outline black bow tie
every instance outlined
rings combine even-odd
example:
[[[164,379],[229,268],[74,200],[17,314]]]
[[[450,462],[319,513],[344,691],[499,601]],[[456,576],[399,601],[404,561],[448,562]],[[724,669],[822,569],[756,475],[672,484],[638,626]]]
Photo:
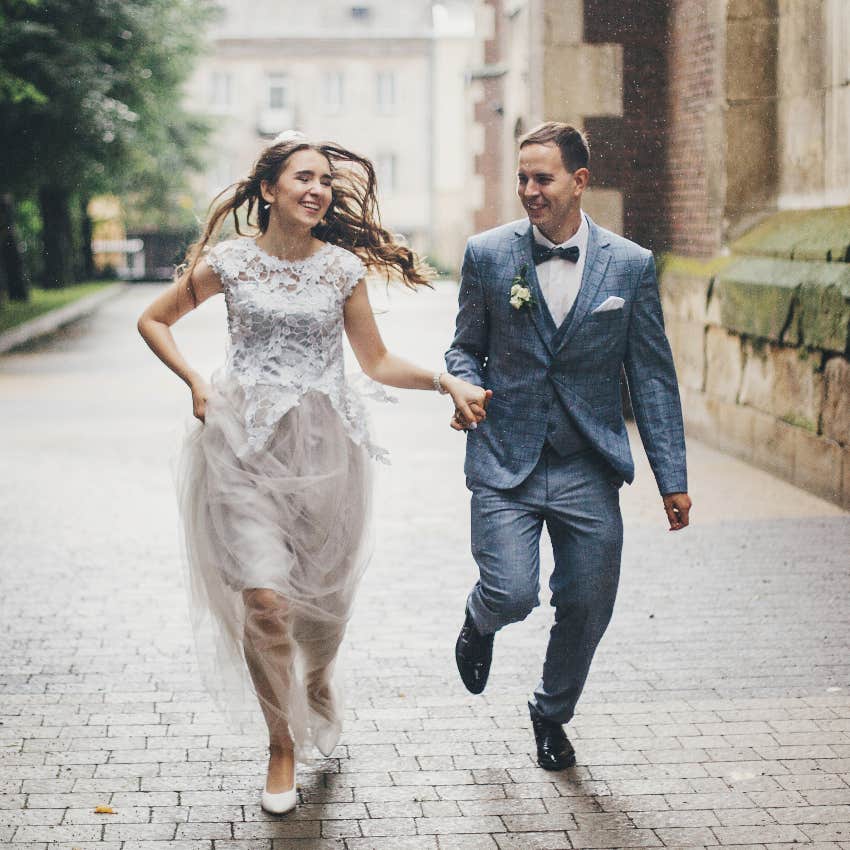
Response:
[[[536,266],[555,257],[557,257],[573,263],[577,263],[581,252],[577,246],[563,247],[554,247],[550,248],[534,241],[532,247],[533,260]]]

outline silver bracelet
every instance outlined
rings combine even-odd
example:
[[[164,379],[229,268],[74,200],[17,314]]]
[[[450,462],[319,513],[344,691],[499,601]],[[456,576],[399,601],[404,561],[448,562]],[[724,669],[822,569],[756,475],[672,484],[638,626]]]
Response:
[[[432,378],[434,388],[439,394],[444,395],[448,393],[448,390],[443,387],[440,380],[444,372],[434,374],[433,379]]]

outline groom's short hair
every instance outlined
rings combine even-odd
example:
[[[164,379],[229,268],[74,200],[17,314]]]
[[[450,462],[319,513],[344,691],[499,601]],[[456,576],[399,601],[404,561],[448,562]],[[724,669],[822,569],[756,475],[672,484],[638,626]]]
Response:
[[[520,150],[527,145],[534,144],[554,144],[559,148],[564,166],[571,173],[581,168],[588,168],[590,160],[590,150],[588,141],[583,133],[570,125],[560,122],[549,121],[537,126],[520,138],[519,145]]]

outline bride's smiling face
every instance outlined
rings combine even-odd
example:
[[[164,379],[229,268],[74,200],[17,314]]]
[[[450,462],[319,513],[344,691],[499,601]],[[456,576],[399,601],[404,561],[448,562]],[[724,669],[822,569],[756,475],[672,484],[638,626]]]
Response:
[[[299,226],[310,230],[322,220],[332,201],[332,177],[330,163],[322,153],[312,149],[304,149],[295,152],[289,157],[283,170],[274,184],[263,182],[261,186],[264,200],[271,204],[270,212],[282,225]]]

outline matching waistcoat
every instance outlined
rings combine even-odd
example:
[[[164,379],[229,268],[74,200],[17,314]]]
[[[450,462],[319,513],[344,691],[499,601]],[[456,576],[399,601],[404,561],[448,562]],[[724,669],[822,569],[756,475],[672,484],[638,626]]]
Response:
[[[564,458],[588,450],[592,445],[577,428],[569,411],[564,408],[560,400],[547,382],[550,392],[550,400],[545,443],[550,447],[560,456]],[[557,349],[573,318],[575,307],[575,301],[553,337],[553,346]]]

